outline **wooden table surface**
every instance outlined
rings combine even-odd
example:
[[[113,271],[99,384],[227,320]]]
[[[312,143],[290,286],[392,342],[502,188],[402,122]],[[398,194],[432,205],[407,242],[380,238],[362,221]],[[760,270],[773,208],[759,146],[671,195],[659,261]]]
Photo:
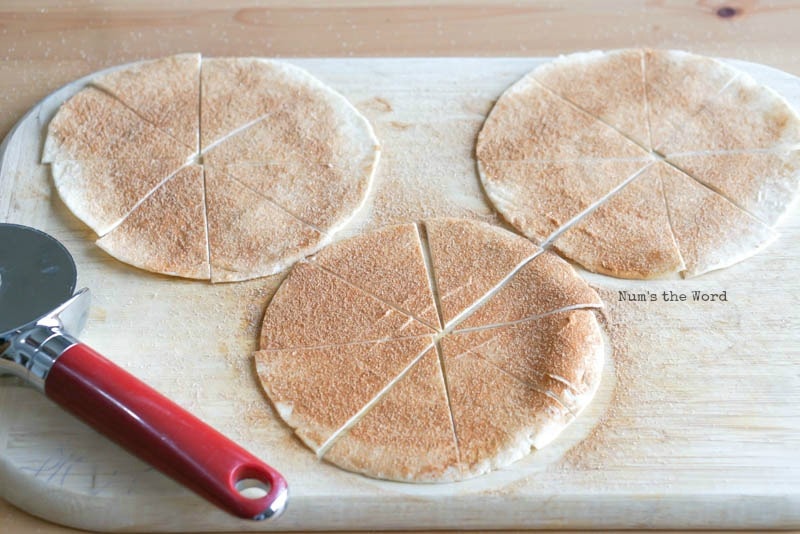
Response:
[[[97,70],[120,63],[194,50],[208,55],[296,57],[361,56],[546,56],[587,49],[641,46],[676,48],[716,56],[733,57],[763,63],[800,76],[800,2],[740,0],[575,1],[564,2],[522,1],[513,2],[358,0],[329,2],[283,1],[142,0],[135,2],[60,0],[1,0],[0,11],[0,81],[0,132],[3,136],[39,100],[66,83]],[[0,501],[0,531],[14,533],[62,534],[77,531],[45,523]]]

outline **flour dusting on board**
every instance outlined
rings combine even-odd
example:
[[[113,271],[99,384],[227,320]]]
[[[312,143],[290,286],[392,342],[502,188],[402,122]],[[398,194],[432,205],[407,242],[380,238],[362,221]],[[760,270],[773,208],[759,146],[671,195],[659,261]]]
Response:
[[[424,114],[417,108],[409,107],[409,101],[391,102],[389,98],[380,97],[362,102],[358,105],[360,111],[369,119],[382,143],[382,153],[371,196],[367,201],[368,206],[344,232],[350,235],[388,225],[437,217],[458,217],[478,219],[497,224],[502,224],[498,215],[489,205],[480,184],[474,156],[474,143],[485,116],[475,112],[475,108],[489,108],[492,102],[489,98],[478,102],[453,102],[446,93],[439,96],[438,111]]]

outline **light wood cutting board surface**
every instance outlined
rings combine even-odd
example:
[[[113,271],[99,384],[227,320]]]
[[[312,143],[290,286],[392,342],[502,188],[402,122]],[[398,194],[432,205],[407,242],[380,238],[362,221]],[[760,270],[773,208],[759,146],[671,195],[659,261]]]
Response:
[[[45,126],[61,102],[84,85],[79,81],[51,95],[28,115],[9,138],[0,170],[0,218],[38,227],[64,241],[79,265],[79,286],[90,286],[95,298],[84,340],[285,473],[293,490],[289,509],[278,521],[253,524],[234,521],[101,438],[30,389],[9,378],[0,379],[0,485],[7,500],[44,518],[83,528],[143,531],[261,529],[623,527],[800,526],[800,420],[796,416],[800,398],[799,321],[790,311],[800,294],[796,277],[786,277],[800,259],[798,216],[783,223],[781,239],[761,254],[734,267],[692,280],[628,281],[587,274],[606,302],[609,362],[597,400],[556,442],[510,467],[472,480],[450,485],[414,485],[375,481],[319,462],[277,418],[256,383],[251,361],[263,310],[282,277],[219,285],[160,277],[121,264],[93,245],[91,232],[69,213],[52,190],[48,167],[38,164]],[[353,234],[388,224],[435,216],[463,216],[501,223],[480,190],[473,155],[474,138],[494,100],[508,86],[543,60],[517,59],[292,59],[341,92],[369,118],[383,144],[382,160],[367,207],[343,234]],[[620,302],[622,289],[632,292],[726,292],[727,302]],[[800,82],[793,76],[752,64],[737,64],[800,106]]]
[[[677,48],[762,62],[796,73],[800,72],[800,34],[796,30],[800,6],[792,2],[611,2],[579,1],[561,5],[548,2],[440,2],[434,5],[411,2],[261,2],[234,1],[224,4],[201,0],[192,3],[148,0],[134,4],[101,0],[76,7],[68,2],[47,0],[5,2],[0,18],[0,48],[6,52],[0,59],[0,131],[5,134],[38,100],[70,81],[102,68],[146,57],[155,57],[197,49],[209,55],[312,56],[545,56],[577,50],[644,45]],[[736,310],[768,306],[767,317],[732,321],[721,315],[714,324],[718,349],[745,343],[753,352],[768,353],[776,342],[794,351],[782,362],[774,360],[781,370],[772,378],[776,391],[787,385],[787,377],[796,376],[797,327],[788,317],[798,293],[783,280],[797,271],[787,258],[780,263],[783,273],[773,264],[771,273],[745,301],[737,301]],[[0,500],[0,524],[5,531],[60,533],[73,531],[38,521]],[[781,255],[798,248],[786,229],[782,238],[769,252]],[[663,432],[662,439],[678,450],[684,438]],[[648,479],[647,467],[634,458],[628,471],[640,470],[643,482]],[[708,323],[685,321],[683,330],[702,329]],[[641,527],[656,525],[665,515],[653,514]],[[651,476],[654,491],[661,487],[666,494],[670,486]],[[624,465],[623,451],[604,448]],[[636,439],[636,427],[618,439]],[[736,278],[737,271],[722,279],[721,286]],[[746,454],[738,463],[756,463]],[[740,376],[744,389],[749,379]],[[759,454],[752,445],[750,456]],[[707,448],[714,450],[712,439]]]

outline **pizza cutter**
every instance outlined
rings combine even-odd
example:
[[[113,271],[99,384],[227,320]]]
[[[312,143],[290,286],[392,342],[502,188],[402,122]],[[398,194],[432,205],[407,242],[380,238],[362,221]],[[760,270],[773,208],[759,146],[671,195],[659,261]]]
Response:
[[[281,474],[98,353],[74,337],[84,326],[88,316],[90,295],[87,288],[74,293],[77,273],[71,255],[56,239],[38,230],[20,225],[0,223],[0,374],[14,374],[32,385],[52,400],[137,456],[217,506],[241,518],[259,520],[277,516],[287,504],[288,486]]]

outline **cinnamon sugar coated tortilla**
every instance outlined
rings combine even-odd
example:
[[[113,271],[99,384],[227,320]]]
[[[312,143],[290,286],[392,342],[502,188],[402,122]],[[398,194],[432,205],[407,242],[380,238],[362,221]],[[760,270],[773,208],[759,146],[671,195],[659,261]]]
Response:
[[[768,152],[732,152],[677,154],[668,157],[669,162],[704,185],[718,193],[763,222],[773,227],[787,211],[800,186],[800,150],[788,149]]]
[[[200,96],[200,86],[201,58],[200,54],[181,54],[174,56],[135,64],[130,67],[115,71],[92,80],[91,84],[105,91],[116,98],[144,119],[172,136],[185,145],[195,150],[199,150],[199,119],[197,109]]]
[[[627,133],[632,140],[645,147],[650,146],[645,89],[642,83],[644,57],[641,50],[622,50],[605,53],[597,51],[585,53],[578,53],[560,57],[536,70],[534,76],[539,83],[584,111],[617,129]],[[575,83],[575,79],[589,79],[598,83]]]
[[[450,337],[449,357],[458,358],[470,355],[484,360],[511,376],[551,396],[573,413],[581,411],[590,400],[599,381],[603,360],[600,331],[591,309],[586,308],[529,318],[485,329],[471,330],[456,329]]]
[[[576,274],[574,269],[552,252],[544,252],[525,264],[511,279],[507,281],[494,297],[457,325],[458,330],[497,324],[518,322],[538,317],[555,310],[577,305],[588,308],[602,308],[602,302],[595,291],[582,279]]]
[[[257,355],[257,372],[270,397],[276,399],[275,406],[281,416],[290,424],[298,429],[297,435],[315,451],[399,374],[423,351],[427,350],[432,344],[431,336],[351,344],[345,350],[337,346],[301,349],[277,349],[260,351]]]
[[[195,151],[182,144],[170,135],[148,122],[112,96],[93,87],[87,87],[79,92],[62,105],[49,124],[41,162],[46,163],[68,160],[80,161],[89,160],[191,160]]]
[[[433,219],[424,224],[424,232],[430,254],[431,270],[436,283],[443,325],[448,326],[475,302],[499,284],[519,266],[542,251],[527,240],[521,240],[502,229],[474,221],[451,219]]]
[[[487,193],[496,207],[508,221],[536,243],[542,243],[641,169],[649,160],[644,158],[611,160],[574,160],[562,162],[538,162],[534,161],[516,162],[479,162]]]
[[[79,160],[61,159],[52,163],[51,168],[54,183],[59,191],[62,199],[72,212],[82,220],[99,235],[107,234],[128,216],[131,211],[166,180],[185,167],[185,161],[176,159],[145,160],[131,159],[99,159]]]
[[[415,482],[447,482],[472,477],[503,466],[550,442],[588,405],[598,388],[604,357],[604,345],[594,311],[603,305],[596,293],[560,258],[503,229],[472,220],[434,219],[419,223],[391,226],[332,245],[313,257],[296,264],[271,301],[265,313],[260,348],[254,355],[261,384],[280,416],[318,456],[345,469],[378,478]]]
[[[552,246],[562,254],[575,260],[590,271],[621,276],[628,278],[650,278],[685,269],[680,250],[674,238],[661,184],[663,172],[671,170],[669,166],[661,162],[655,162],[629,184],[556,238]]]
[[[190,278],[204,279],[209,277],[209,268],[204,203],[202,183],[203,179],[202,168],[196,165],[181,170],[142,202],[121,224],[98,240],[98,246],[118,258],[134,266],[154,272]]]
[[[800,188],[800,117],[781,96],[741,72],[717,60],[678,51],[633,49],[572,54],[542,65],[507,90],[496,103],[477,138],[476,152],[481,180],[491,203],[510,224],[538,245],[551,248],[590,271],[626,278],[648,279],[673,275],[694,276],[730,265],[754,254],[773,238],[773,227],[792,204]]]
[[[433,293],[426,270],[424,253],[419,228],[413,224],[405,224],[386,228],[363,236],[357,240],[347,240],[330,245],[314,256],[314,264],[334,273],[346,273],[346,282],[374,293],[376,297],[388,303],[399,310],[434,328],[439,325]]]
[[[345,281],[349,274],[346,269],[340,275],[321,268],[313,263],[302,262],[297,264],[275,294],[264,318],[260,343],[261,348],[270,349],[278,348],[287,349],[379,341],[397,338],[431,335],[435,331],[410,316],[394,308],[388,303]]]
[[[201,58],[199,54],[184,54],[126,66],[100,75],[63,104],[49,124],[42,161],[51,164],[55,187],[69,209],[100,236],[98,244],[113,256],[132,265],[165,274],[222,282],[243,280],[275,274],[324,246],[358,212],[368,194],[379,156],[379,144],[368,122],[346,99],[303,70],[285,63],[255,58]],[[188,240],[183,228],[173,227],[187,208],[179,203],[188,196],[201,202],[191,207],[205,228]],[[161,190],[175,186],[174,178],[190,169],[200,178],[190,182],[196,190],[183,196]],[[140,228],[146,219],[161,221],[159,232],[175,236],[149,239],[157,231]],[[191,267],[200,248],[206,249],[205,267]]]
[[[381,478],[420,482],[454,480],[460,478],[458,448],[450,415],[444,379],[435,347],[430,348],[406,375],[366,414],[326,452],[325,459],[350,470]]]

